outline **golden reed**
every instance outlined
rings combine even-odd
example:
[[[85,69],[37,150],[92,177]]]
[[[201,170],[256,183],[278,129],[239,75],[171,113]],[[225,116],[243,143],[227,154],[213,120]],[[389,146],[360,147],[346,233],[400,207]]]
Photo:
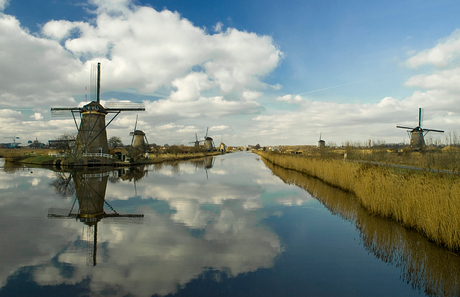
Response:
[[[458,175],[435,173],[426,171],[418,172],[407,170],[400,170],[387,166],[374,165],[367,163],[350,162],[341,160],[314,158],[270,152],[258,151],[258,154],[272,163],[287,169],[295,170],[320,179],[329,184],[355,194],[360,204],[372,213],[398,221],[408,228],[414,229],[436,243],[454,251],[460,251],[460,179]]]
[[[359,232],[362,243],[365,249],[383,261],[399,267],[401,274],[401,280],[409,284],[416,290],[423,292],[428,296],[440,296],[449,297],[460,296],[460,269],[460,257],[437,245],[424,239],[418,232],[405,228],[400,224],[388,219],[373,215],[359,204],[354,194],[326,184],[320,180],[299,172],[282,168],[262,159],[267,166],[273,173],[286,183],[295,185],[307,191],[334,214],[353,223]]]

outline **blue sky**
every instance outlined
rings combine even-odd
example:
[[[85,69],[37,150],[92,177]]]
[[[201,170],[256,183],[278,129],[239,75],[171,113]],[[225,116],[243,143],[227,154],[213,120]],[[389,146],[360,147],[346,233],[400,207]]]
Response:
[[[44,1],[0,0],[0,7],[4,36],[10,35],[9,42],[4,41],[0,50],[4,57],[2,71],[6,80],[18,77],[0,90],[0,106],[6,123],[1,134],[14,131],[24,139],[38,138],[43,141],[74,128],[70,120],[50,118],[49,107],[77,105],[84,97],[83,85],[88,83],[90,63],[101,61],[103,65],[103,100],[144,100],[148,112],[138,115],[151,142],[185,143],[197,133],[202,135],[208,126],[215,139],[234,144],[315,144],[321,131],[326,141],[340,144],[345,141],[364,142],[371,139],[389,142],[408,141],[406,132],[394,128],[396,124],[411,125],[417,123],[417,107],[424,108],[424,122],[428,128],[457,131],[460,124],[456,79],[458,75],[459,2],[455,1],[213,1],[130,1],[126,0]],[[129,142],[128,136],[136,115],[125,114],[109,128],[109,136],[116,135]],[[19,70],[11,67],[16,60],[23,64]],[[34,62],[41,54],[45,53],[42,64]],[[21,26],[11,30],[13,22],[18,21]],[[139,70],[130,73],[126,67]],[[447,135],[432,135],[442,139]]]

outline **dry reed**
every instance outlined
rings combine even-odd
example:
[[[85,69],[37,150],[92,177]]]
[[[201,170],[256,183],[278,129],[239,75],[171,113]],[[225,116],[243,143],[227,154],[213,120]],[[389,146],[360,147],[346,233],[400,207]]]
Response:
[[[460,250],[460,176],[454,175],[426,172],[417,172],[405,170],[399,170],[385,166],[381,166],[364,163],[350,162],[339,160],[312,158],[293,155],[259,151],[260,155],[275,164],[284,168],[298,171],[320,179],[331,185],[335,186],[355,194],[361,205],[373,213],[402,223],[405,227],[417,230],[431,240],[438,244],[455,251]]]
[[[403,281],[409,283],[413,288],[430,296],[460,296],[460,291],[459,285],[460,281],[460,257],[422,238],[420,234],[404,227],[394,221],[370,214],[365,208],[361,206],[355,195],[330,186],[318,179],[292,170],[286,170],[267,161],[263,160],[276,176],[280,177],[284,182],[298,186],[306,190],[334,214],[354,223],[359,232],[363,244],[366,249],[377,257],[400,268]]]

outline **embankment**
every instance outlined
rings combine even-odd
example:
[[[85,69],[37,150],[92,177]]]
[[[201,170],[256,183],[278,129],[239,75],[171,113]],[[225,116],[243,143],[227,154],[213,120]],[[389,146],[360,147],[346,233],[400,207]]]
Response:
[[[409,170],[400,170],[386,166],[382,166],[365,163],[349,162],[338,160],[315,158],[269,152],[258,151],[257,153],[272,163],[284,168],[298,171],[320,179],[329,184],[355,194],[360,204],[373,214],[379,215],[400,222],[406,227],[416,230],[438,244],[454,251],[460,251],[460,177],[456,175],[427,172],[417,172]]]

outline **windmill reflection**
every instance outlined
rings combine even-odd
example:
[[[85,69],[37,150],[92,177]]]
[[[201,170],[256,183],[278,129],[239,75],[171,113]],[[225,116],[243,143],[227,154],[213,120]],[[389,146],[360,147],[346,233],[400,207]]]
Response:
[[[88,171],[80,172],[74,171],[69,174],[59,172],[56,179],[50,185],[58,193],[63,196],[70,196],[75,194],[75,198],[69,210],[62,209],[50,208],[48,214],[48,218],[53,219],[66,219],[73,218],[85,224],[83,237],[87,244],[87,255],[86,264],[94,267],[97,263],[97,241],[98,223],[102,220],[113,223],[122,223],[141,224],[144,214],[119,214],[105,199],[107,184],[109,177],[113,178],[114,176],[127,178],[128,175],[119,174],[125,172],[136,172],[139,179],[139,171],[108,171],[100,170],[89,172]],[[111,210],[106,213],[105,204]]]
[[[190,164],[191,162],[195,167],[195,169],[201,168],[205,169],[206,174],[206,178],[209,179],[208,173],[208,169],[214,168],[213,167],[215,158],[213,157],[207,157],[200,159],[196,159],[190,160]]]

